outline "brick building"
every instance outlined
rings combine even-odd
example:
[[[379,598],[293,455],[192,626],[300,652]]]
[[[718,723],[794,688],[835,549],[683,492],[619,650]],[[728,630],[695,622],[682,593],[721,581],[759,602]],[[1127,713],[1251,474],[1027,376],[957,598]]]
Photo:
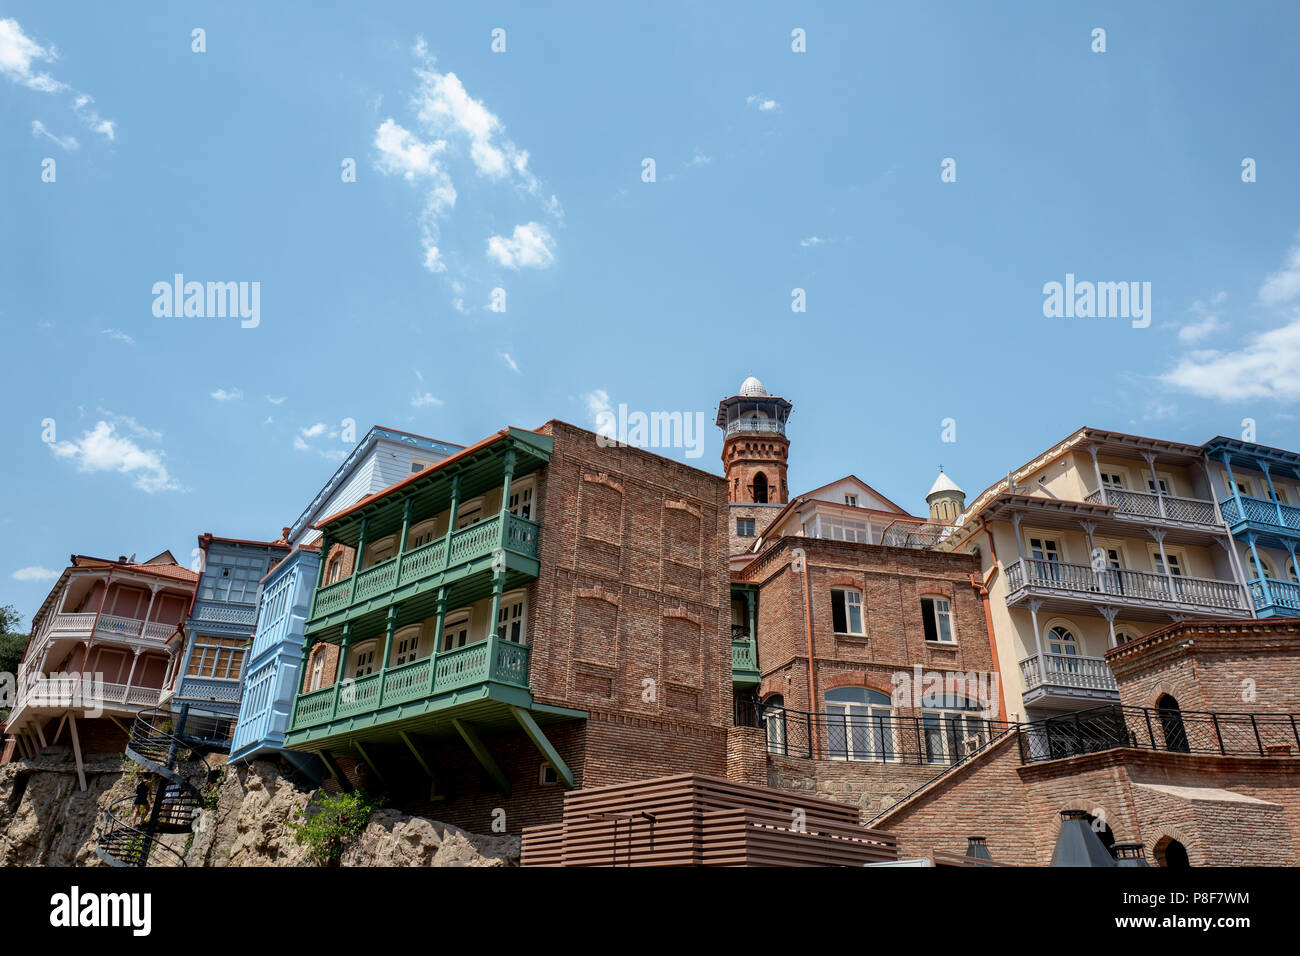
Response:
[[[1050,861],[1064,810],[1086,811],[1105,843],[1140,843],[1153,866],[1296,865],[1300,847],[1300,752],[1294,686],[1300,674],[1300,619],[1275,618],[1236,622],[1213,620],[1177,622],[1113,649],[1105,656],[1117,680],[1121,702],[1021,726],[999,738],[969,762],[946,773],[868,822],[898,835],[902,855],[932,848],[959,850],[968,834],[982,835],[997,861],[1042,866]]]
[[[337,778],[387,792],[407,805],[471,829],[487,830],[500,820],[510,832],[559,818],[564,789],[614,784],[686,770],[724,774],[733,711],[725,529],[727,493],[722,479],[636,448],[610,445],[584,429],[553,420],[535,431],[505,429],[321,521],[323,568],[340,567],[336,580],[317,587],[306,629],[305,684],[297,699],[284,747],[318,754]],[[314,665],[318,645],[331,646],[338,666],[329,674]]]

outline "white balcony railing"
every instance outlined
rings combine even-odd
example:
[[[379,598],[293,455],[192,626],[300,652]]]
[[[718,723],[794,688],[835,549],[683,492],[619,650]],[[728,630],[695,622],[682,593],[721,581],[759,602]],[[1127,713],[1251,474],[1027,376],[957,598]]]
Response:
[[[1107,692],[1117,692],[1117,683],[1104,658],[1050,653],[1042,655],[1042,666],[1040,670],[1039,655],[1035,654],[1021,660],[1020,667],[1025,689],[1031,690],[1041,685]]]
[[[86,675],[66,675],[55,677],[39,677],[25,682],[16,707],[80,707],[91,708],[104,706],[129,707],[154,707],[159,703],[160,688],[155,688],[98,681]]]
[[[1088,494],[1085,499],[1089,503],[1104,503],[1114,506],[1118,513],[1209,526],[1219,525],[1214,501],[1159,494],[1145,493],[1107,488],[1104,492],[1100,490]]]
[[[1094,570],[1091,566],[1038,559],[1022,559],[1005,568],[1011,593],[1024,588],[1072,593],[1088,597],[1105,596],[1129,602],[1152,602],[1182,604],[1231,610],[1247,610],[1243,593],[1234,582],[1122,569]]]

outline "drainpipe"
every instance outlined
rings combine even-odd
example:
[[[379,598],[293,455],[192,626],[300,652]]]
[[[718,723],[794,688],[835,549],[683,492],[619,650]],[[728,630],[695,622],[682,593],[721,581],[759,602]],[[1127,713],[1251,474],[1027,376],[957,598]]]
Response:
[[[977,581],[974,574],[970,574],[970,585],[975,589],[981,600],[983,608],[989,639],[992,663],[995,673],[999,675],[998,692],[999,720],[1005,723],[1007,714],[1003,682],[1000,678],[1001,671],[990,605],[989,589]]]
[[[809,720],[810,743],[812,756],[816,758],[819,752],[819,730],[816,719],[817,695],[815,673],[814,638],[811,611],[812,594],[811,581],[811,566],[805,557],[803,573],[805,578],[805,624],[808,658],[808,688],[810,712],[813,716]]]

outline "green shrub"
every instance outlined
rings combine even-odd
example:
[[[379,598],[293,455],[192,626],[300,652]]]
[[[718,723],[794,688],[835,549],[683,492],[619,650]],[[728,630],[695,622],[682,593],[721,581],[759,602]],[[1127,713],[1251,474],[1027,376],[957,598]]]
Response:
[[[308,847],[311,859],[319,866],[337,866],[344,852],[364,829],[373,813],[382,803],[382,799],[368,797],[362,790],[349,793],[325,796],[308,805],[314,812],[309,816],[299,810],[296,820],[286,822],[298,844]]]

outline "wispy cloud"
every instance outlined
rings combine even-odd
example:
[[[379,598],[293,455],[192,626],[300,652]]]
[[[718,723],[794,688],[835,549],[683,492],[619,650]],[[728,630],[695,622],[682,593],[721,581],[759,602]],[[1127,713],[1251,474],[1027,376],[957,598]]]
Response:
[[[118,329],[103,329],[100,334],[107,335],[113,340],[123,342],[127,344],[134,344],[134,339],[123,331]]]
[[[498,354],[509,368],[514,372],[518,374],[520,371],[519,367],[515,360],[510,355],[510,354],[503,351],[499,351]]]
[[[73,151],[79,148],[79,142],[72,136],[60,137],[50,132],[40,120],[32,120],[31,128],[33,137],[45,137],[66,151]]]
[[[22,582],[35,581],[50,581],[58,578],[62,572],[58,570],[50,569],[37,565],[19,569],[10,574],[13,580]]]
[[[56,62],[60,57],[54,45],[44,45],[26,34],[16,19],[0,19],[0,75],[30,90],[50,94],[70,93],[73,97],[72,110],[82,124],[111,141],[115,139],[116,124],[103,117],[89,105],[95,101],[92,96],[78,91],[44,71],[40,65]],[[37,120],[33,125],[33,135],[47,135],[66,149],[76,148],[76,141],[70,137],[61,139],[50,134]]]
[[[1189,345],[1193,345],[1219,331],[1225,327],[1221,319],[1219,307],[1228,299],[1226,292],[1220,291],[1208,303],[1198,300],[1187,310],[1194,316],[1194,320],[1179,327],[1177,334],[1179,342]]]
[[[242,391],[236,388],[228,390],[223,388],[219,388],[210,393],[210,397],[218,401],[225,402],[238,400],[243,397]]]
[[[425,392],[413,397],[410,402],[411,406],[417,408],[425,407],[430,405],[439,406],[443,406],[445,402],[428,392]]]
[[[827,244],[832,240],[823,237],[815,236],[811,236],[801,240],[800,245],[806,248],[811,247],[815,247]]]
[[[712,164],[714,158],[704,153],[698,146],[694,151],[691,159],[686,162],[686,167],[695,167],[706,166]]]
[[[490,258],[505,267],[516,270],[522,267],[533,268],[547,268],[554,262],[553,239],[545,225],[535,222],[515,226],[512,238],[495,235],[489,238],[487,245],[487,253]]]
[[[282,405],[286,400],[288,396],[283,396],[275,397],[268,394],[265,397],[268,402],[276,406]]]
[[[1261,304],[1273,310],[1284,322],[1278,327],[1248,334],[1242,346],[1232,350],[1193,350],[1179,357],[1172,369],[1159,377],[1163,383],[1203,397],[1226,401],[1257,399],[1291,401],[1300,398],[1300,309],[1296,306],[1300,295],[1300,240],[1299,236],[1297,243],[1288,251],[1283,268],[1267,276],[1259,289],[1258,297]],[[1193,340],[1199,337],[1199,332],[1193,332]]]
[[[184,491],[183,487],[170,475],[163,461],[164,452],[143,448],[130,437],[118,434],[114,423],[100,420],[78,440],[55,442],[50,447],[56,458],[72,462],[80,472],[117,472],[133,476],[133,486],[150,494],[162,491]]]
[[[754,109],[761,112],[775,112],[780,110],[780,104],[774,99],[766,97],[761,94],[751,94],[746,99],[746,104],[747,108]]]

